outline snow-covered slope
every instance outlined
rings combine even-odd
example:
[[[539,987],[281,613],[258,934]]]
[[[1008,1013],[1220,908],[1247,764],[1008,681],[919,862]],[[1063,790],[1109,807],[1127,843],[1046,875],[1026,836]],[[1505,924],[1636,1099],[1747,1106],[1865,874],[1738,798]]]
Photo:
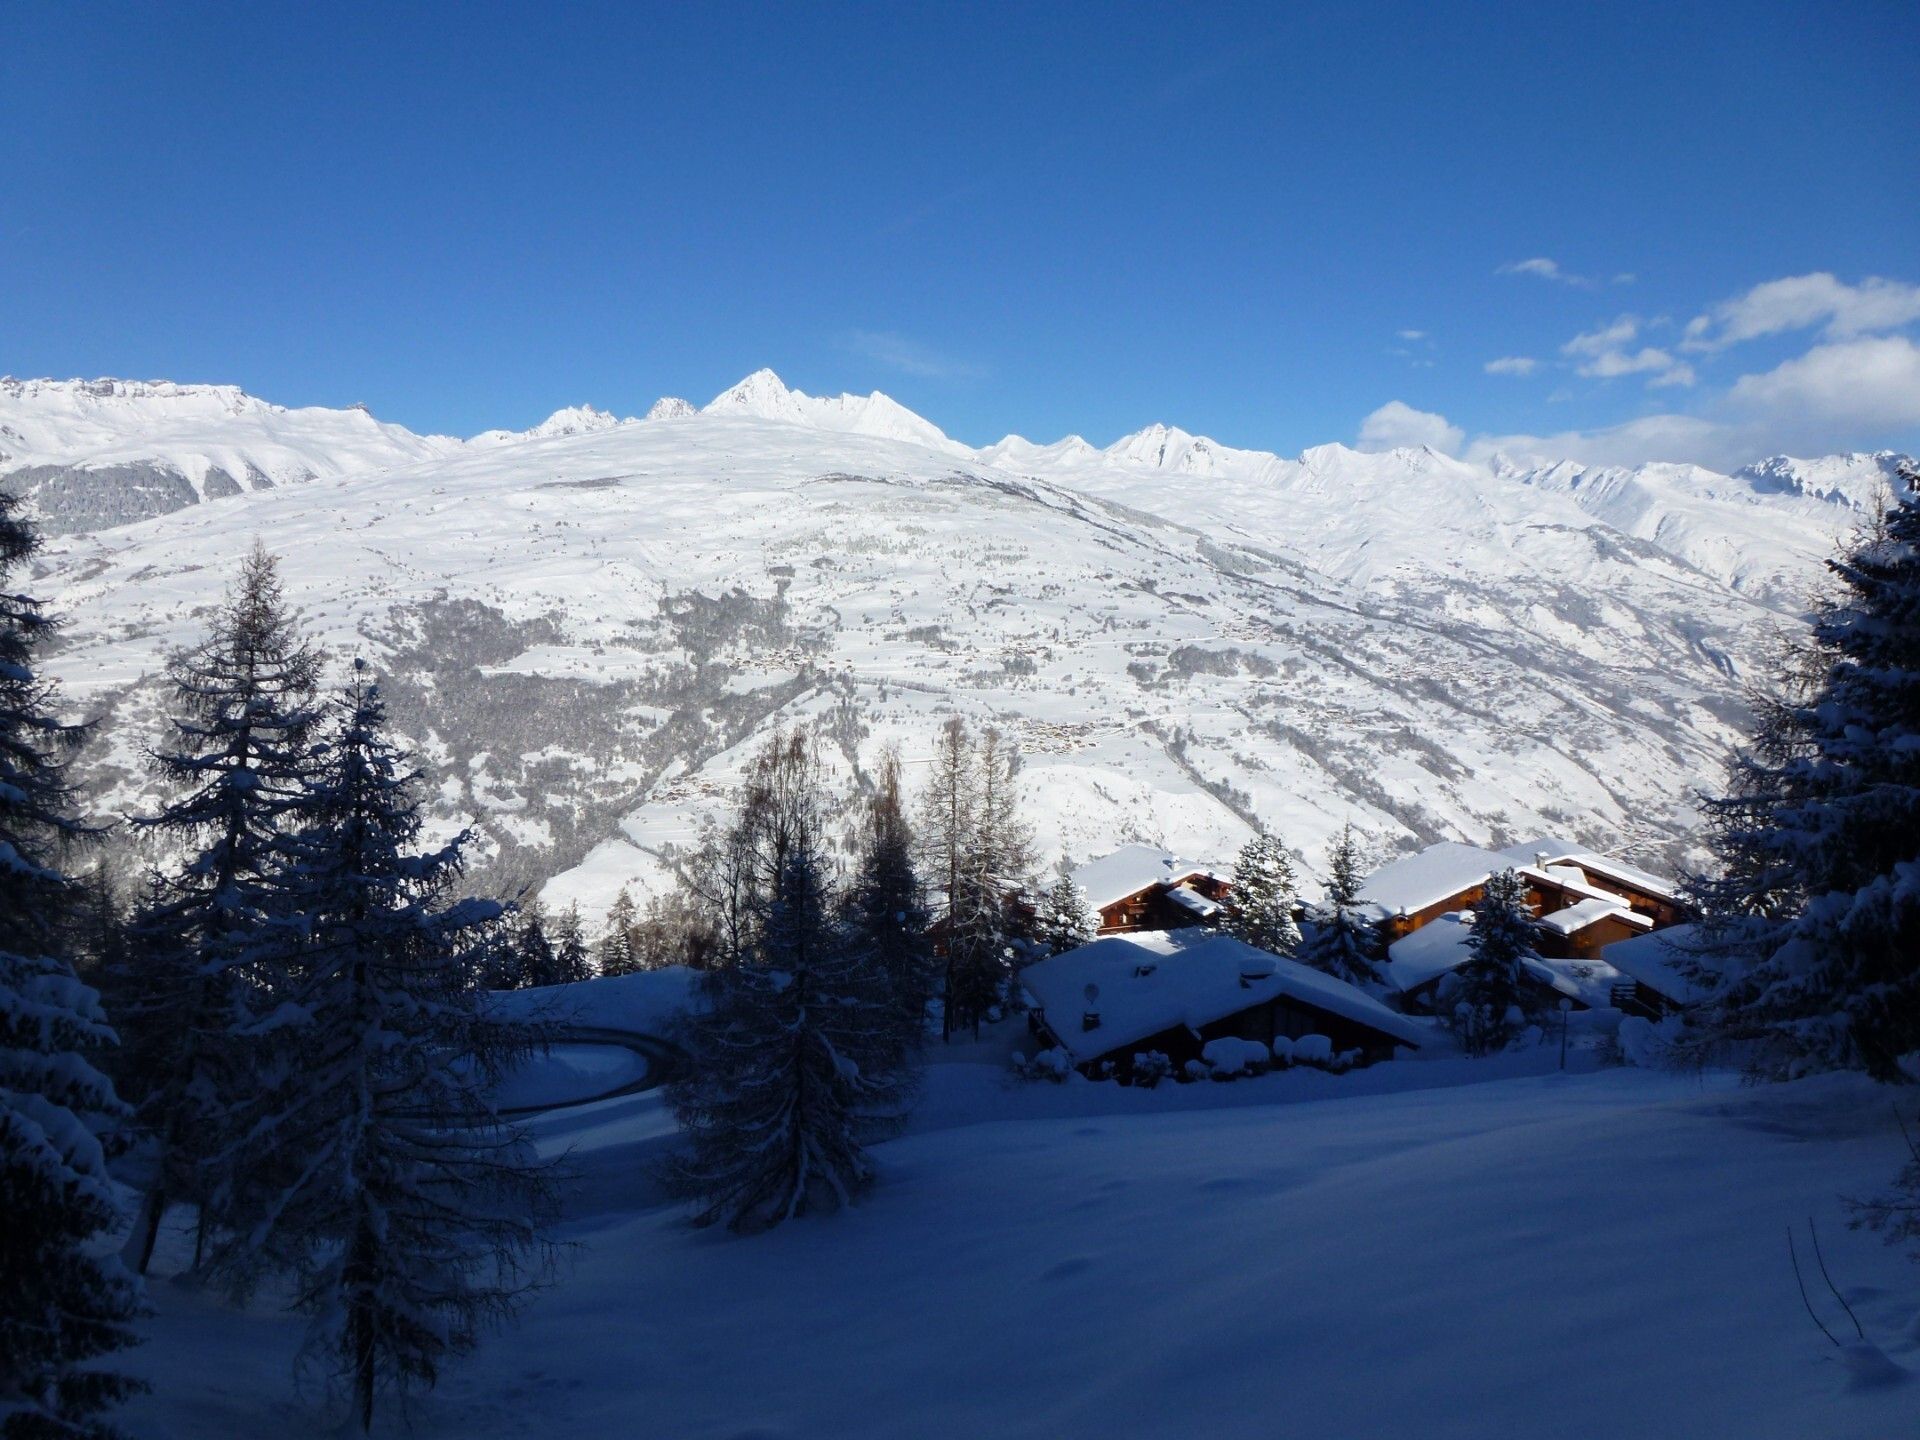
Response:
[[[1496,842],[1551,831],[1609,847],[1634,837],[1656,849],[1686,833],[1688,789],[1707,778],[1740,717],[1738,683],[1758,654],[1768,602],[1594,516],[1563,490],[1515,482],[1426,450],[1369,456],[1329,445],[1288,463],[1161,433],[1094,460],[1067,446],[1051,480],[988,463],[868,402],[818,402],[754,376],[697,415],[461,448],[402,469],[265,493],[54,543],[42,587],[72,620],[55,667],[77,704],[107,716],[85,765],[102,814],[151,803],[154,787],[139,758],[161,722],[156,677],[166,650],[199,634],[235,562],[257,533],[285,556],[290,596],[333,651],[365,653],[389,673],[395,710],[435,768],[444,823],[478,822],[505,870],[600,914],[620,883],[663,884],[666,856],[715,810],[748,747],[779,725],[823,723],[851,780],[892,742],[916,765],[947,712],[1006,727],[1027,752],[1029,809],[1045,854],[1084,858],[1133,839],[1225,859],[1257,821],[1274,826],[1312,862],[1349,818],[1386,853],[1444,837]],[[921,439],[844,428],[868,423]]]
[[[148,518],[202,502],[319,478],[372,473],[454,452],[462,442],[444,436],[419,436],[401,427],[378,422],[364,409],[289,408],[268,403],[231,386],[112,380],[19,380],[0,378],[0,482],[27,496],[50,533],[99,529]]]
[[[447,1372],[396,1433],[428,1440],[627,1439],[637,1433],[736,1440],[1083,1440],[1267,1440],[1298,1435],[1417,1440],[1687,1440],[1886,1440],[1913,1435],[1920,1354],[1920,1295],[1911,1266],[1869,1233],[1848,1231],[1841,1195],[1878,1193],[1905,1154],[1892,1104],[1859,1076],[1742,1088],[1734,1075],[1591,1069],[1582,1050],[1562,1074],[1551,1046],[1496,1060],[1399,1061],[1340,1078],[1298,1071],[1220,1086],[1009,1085],[1004,1067],[945,1062],[938,1046],[912,1132],[875,1150],[882,1181],[864,1204],[745,1241],[694,1231],[650,1176],[676,1130],[657,1092],[555,1113],[534,1123],[545,1154],[564,1155],[574,1177],[561,1238],[578,1248],[514,1327]],[[302,1321],[269,1296],[244,1311],[191,1284],[150,1283],[155,1318],[124,1364],[154,1382],[125,1417],[135,1433],[158,1437],[338,1434],[290,1400]],[[1782,1229],[1815,1223],[1823,1262],[1876,1348],[1861,1346],[1801,1247],[1813,1302],[1851,1348],[1831,1348],[1801,1308]],[[186,1215],[164,1234],[156,1274],[183,1272],[193,1251]]]

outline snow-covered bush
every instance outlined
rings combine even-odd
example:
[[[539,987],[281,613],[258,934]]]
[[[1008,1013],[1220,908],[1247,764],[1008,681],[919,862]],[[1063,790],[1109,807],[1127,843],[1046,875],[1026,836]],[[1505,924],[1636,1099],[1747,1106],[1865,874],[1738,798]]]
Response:
[[[1016,1074],[1027,1079],[1044,1079],[1059,1083],[1063,1082],[1075,1071],[1070,1055],[1062,1047],[1053,1047],[1039,1052],[1030,1059],[1017,1052],[1013,1055],[1012,1066]]]
[[[1269,1067],[1271,1057],[1267,1046],[1261,1042],[1235,1037],[1221,1037],[1208,1042],[1203,1048],[1202,1057],[1214,1080],[1230,1080],[1246,1074],[1259,1074]]]
[[[1151,1089],[1173,1074],[1172,1061],[1163,1051],[1138,1052],[1132,1057],[1131,1070],[1132,1082],[1136,1085]]]
[[[1274,1068],[1285,1068],[1296,1062],[1295,1041],[1289,1037],[1279,1036],[1272,1041],[1270,1048]]]
[[[1184,1064],[1183,1071],[1185,1080],[1190,1082],[1208,1079],[1211,1074],[1211,1070],[1204,1061],[1197,1059],[1190,1059]]]
[[[1293,1063],[1326,1067],[1331,1065],[1335,1056],[1331,1038],[1320,1034],[1307,1034],[1292,1041],[1291,1058]]]
[[[1619,1054],[1624,1063],[1641,1068],[1654,1069],[1671,1068],[1676,1062],[1676,1048],[1686,1029],[1682,1016],[1671,1015],[1657,1022],[1641,1016],[1629,1015],[1621,1018],[1616,1037]]]

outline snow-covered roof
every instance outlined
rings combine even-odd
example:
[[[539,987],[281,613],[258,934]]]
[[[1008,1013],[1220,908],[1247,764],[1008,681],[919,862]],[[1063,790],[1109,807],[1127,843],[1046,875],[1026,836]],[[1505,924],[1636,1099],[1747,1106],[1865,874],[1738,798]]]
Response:
[[[1232,937],[1188,931],[1141,931],[1126,936],[1109,936],[1032,965],[1022,973],[1022,983],[1076,1063],[1093,1059],[1181,1025],[1197,1029],[1248,1008],[1282,998],[1312,1006],[1382,1033],[1403,1044],[1419,1047],[1422,1030],[1355,987],[1304,965],[1248,945]],[[1100,1016],[1096,1028],[1082,1029],[1082,1015],[1091,1012]],[[1089,984],[1098,988],[1092,1001],[1086,996]]]
[[[1653,923],[1648,917],[1637,914],[1622,902],[1596,897],[1579,899],[1575,904],[1542,916],[1540,923],[1562,935],[1570,936],[1604,919],[1616,918],[1643,930],[1649,929]]]
[[[1683,1003],[1694,1003],[1706,998],[1707,991],[1680,969],[1697,937],[1697,926],[1682,923],[1662,931],[1617,941],[1604,947],[1601,953],[1606,962],[1626,976],[1642,983],[1669,999]]]
[[[1167,898],[1177,905],[1204,919],[1215,917],[1223,912],[1224,906],[1189,888],[1177,886],[1167,892]]]
[[[1419,988],[1458,968],[1470,958],[1469,940],[1472,933],[1473,917],[1470,911],[1449,912],[1390,945],[1386,970],[1390,983],[1403,994]],[[1598,1008],[1608,1003],[1612,984],[1622,977],[1614,967],[1600,961],[1537,957],[1526,966],[1536,979],[1558,993]]]
[[[1501,854],[1457,842],[1442,842],[1382,867],[1367,878],[1358,895],[1362,903],[1374,905],[1389,916],[1405,911],[1411,914],[1483,883],[1492,874],[1510,868],[1512,862]]]
[[[1205,866],[1183,860],[1161,847],[1143,844],[1130,844],[1072,870],[1072,877],[1097,910],[1157,885],[1170,884],[1195,876],[1210,876],[1214,873]]]
[[[1467,943],[1472,933],[1473,916],[1471,911],[1455,911],[1443,915],[1395,942],[1388,949],[1387,974],[1390,981],[1401,994],[1411,991],[1456,968],[1469,957]]]
[[[1508,847],[1499,853],[1512,864],[1532,866],[1544,864],[1552,869],[1565,865],[1578,866],[1590,879],[1610,880],[1658,898],[1671,899],[1677,897],[1674,882],[1608,856],[1601,855],[1586,847],[1551,837],[1542,837]]]

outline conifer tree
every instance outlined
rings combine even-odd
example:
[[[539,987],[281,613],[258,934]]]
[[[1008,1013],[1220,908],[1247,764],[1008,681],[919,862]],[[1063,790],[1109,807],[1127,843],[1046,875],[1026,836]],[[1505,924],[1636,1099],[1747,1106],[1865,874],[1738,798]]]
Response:
[[[536,1038],[488,1017],[466,979],[501,908],[492,902],[454,899],[467,833],[440,850],[420,853],[419,775],[390,737],[378,688],[360,664],[337,702],[323,766],[313,778],[304,826],[288,842],[292,920],[278,928],[277,940],[298,956],[282,967],[293,977],[273,1033],[275,1063],[264,1067],[241,1154],[231,1233],[223,1236],[210,1268],[242,1294],[267,1274],[292,1276],[295,1306],[311,1321],[304,1361],[348,1395],[360,1429],[370,1428],[377,1395],[433,1386],[445,1361],[470,1351],[485,1328],[507,1317],[552,1258],[543,1230],[555,1209],[554,1180],[520,1132],[499,1120],[486,1094],[489,1077]]]
[[[1227,900],[1226,930],[1245,943],[1281,955],[1291,955],[1299,945],[1301,936],[1295,915],[1298,905],[1296,881],[1291,859],[1277,837],[1263,832],[1246,842],[1236,859],[1232,887]]]
[[[551,935],[555,972],[555,983],[573,983],[591,978],[593,973],[577,903],[571,903],[554,921]]]
[[[285,604],[275,561],[256,541],[204,644],[173,658],[168,669],[176,705],[172,747],[155,755],[155,767],[182,792],[155,814],[134,823],[189,854],[184,865],[163,875],[132,925],[127,959],[132,971],[112,986],[124,1005],[121,1022],[149,1069],[137,1078],[140,1123],[155,1145],[153,1177],[129,1243],[128,1258],[144,1273],[165,1211],[176,1197],[200,1202],[203,1231],[226,1197],[236,1109],[250,1091],[254,1025],[272,1006],[280,976],[262,970],[259,948],[275,917],[284,914],[282,838],[305,802],[319,656],[302,638]]]
[[[1729,795],[1710,807],[1723,874],[1706,892],[1715,912],[1708,919],[1721,976],[1709,1023],[1717,1037],[1752,1042],[1756,1069],[1780,1077],[1810,1069],[1857,1068],[1884,1082],[1908,1079],[1900,1058],[1920,1048],[1920,471],[1910,469],[1879,521],[1830,567],[1837,589],[1817,610],[1812,637],[1762,718],[1756,745],[1737,763]]]
[[[669,1167],[669,1181],[695,1204],[696,1223],[760,1229],[824,1205],[844,1205],[871,1182],[874,1168],[864,1146],[897,1125],[911,1096],[912,1072],[904,1062],[897,1006],[877,979],[870,953],[849,932],[829,891],[824,788],[812,748],[798,735],[776,738],[762,756],[723,848],[739,860],[745,877],[743,944],[734,962],[708,972],[709,1008],[689,1020],[681,1035],[692,1062],[668,1093],[687,1136],[687,1150]]]
[[[927,1009],[933,989],[933,956],[928,936],[929,916],[914,858],[915,842],[905,811],[900,757],[890,750],[881,757],[874,792],[865,806],[856,846],[856,866],[844,903],[845,918],[854,942],[864,950],[897,1015],[906,1044],[917,1046],[923,1040]]]
[[[634,933],[638,923],[638,913],[628,886],[623,884],[607,914],[605,935],[599,943],[598,960],[600,973],[604,976],[617,976],[631,973],[639,968],[634,948]]]
[[[548,931],[548,917],[544,905],[536,898],[522,902],[513,928],[515,949],[514,986],[501,988],[530,988],[545,987],[560,983],[561,973],[557,952]]]
[[[8,1436],[111,1436],[101,1413],[143,1386],[89,1363],[134,1344],[131,1323],[140,1311],[140,1285],[115,1256],[97,1254],[99,1238],[123,1219],[97,1134],[123,1118],[126,1111],[94,1061],[115,1042],[93,992],[77,980],[67,959],[79,889],[59,868],[61,846],[85,833],[75,818],[64,764],[84,732],[56,720],[52,693],[33,671],[35,655],[55,626],[34,598],[12,592],[7,583],[38,547],[35,532],[18,517],[19,501],[0,493],[0,1430]]]
[[[1358,900],[1363,884],[1359,848],[1349,824],[1333,849],[1325,900],[1312,913],[1313,929],[1295,953],[1300,961],[1350,983],[1370,987],[1379,983],[1378,966],[1385,957],[1377,925]]]
[[[1064,858],[1059,863],[1055,881],[1043,895],[1037,908],[1035,927],[1038,939],[1049,954],[1060,954],[1088,943],[1098,935],[1102,919],[1084,890],[1076,883]]]
[[[1469,942],[1470,958],[1454,972],[1444,995],[1451,1007],[1452,1024],[1469,1055],[1486,1055],[1506,1047],[1535,1017],[1537,989],[1528,979],[1527,964],[1538,961],[1539,925],[1528,906],[1526,883],[1511,868],[1489,877],[1481,901],[1475,905]]]

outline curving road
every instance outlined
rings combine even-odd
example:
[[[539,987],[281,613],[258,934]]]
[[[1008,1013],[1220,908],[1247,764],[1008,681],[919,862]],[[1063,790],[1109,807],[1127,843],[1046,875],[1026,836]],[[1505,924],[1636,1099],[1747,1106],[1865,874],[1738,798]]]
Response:
[[[645,1092],[675,1079],[686,1062],[685,1052],[671,1042],[654,1035],[597,1027],[568,1028],[553,1036],[553,1045],[580,1044],[618,1046],[639,1055],[645,1063],[645,1070],[639,1077],[600,1093],[551,1103],[504,1108],[496,1113],[507,1118],[547,1113]]]

